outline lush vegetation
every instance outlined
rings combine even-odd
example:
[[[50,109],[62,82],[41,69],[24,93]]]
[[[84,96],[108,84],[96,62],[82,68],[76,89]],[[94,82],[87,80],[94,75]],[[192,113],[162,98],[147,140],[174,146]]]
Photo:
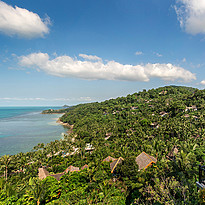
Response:
[[[168,86],[156,89],[146,90],[128,96],[97,103],[82,104],[65,109],[61,121],[72,126],[72,132],[62,140],[53,142],[46,145],[42,144],[35,146],[33,151],[28,153],[20,153],[16,155],[1,157],[0,186],[0,204],[124,204],[205,204],[205,190],[198,191],[196,185],[198,178],[198,164],[205,164],[205,90],[184,87]],[[60,182],[50,176],[42,180],[38,180],[38,168],[45,165],[50,173],[61,173],[70,165],[81,167],[87,163],[89,168],[76,172],[68,173],[62,176]],[[135,159],[143,151],[157,158],[157,163],[145,170],[139,171]],[[110,173],[109,162],[101,162],[109,155],[116,158],[123,157],[124,161],[118,166],[114,175]],[[179,150],[172,160],[167,157],[174,146]],[[86,151],[86,144],[92,145],[95,149],[91,152]],[[66,156],[65,153],[74,153]]]
[[[67,110],[62,108],[63,109],[57,109],[59,110],[55,109],[54,111],[54,109],[50,109],[42,111],[42,114],[59,114],[67,112]]]

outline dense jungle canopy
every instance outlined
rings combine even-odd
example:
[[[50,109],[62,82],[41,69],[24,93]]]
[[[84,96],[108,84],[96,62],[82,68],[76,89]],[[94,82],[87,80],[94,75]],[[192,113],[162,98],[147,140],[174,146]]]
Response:
[[[156,89],[146,90],[123,97],[104,101],[78,105],[63,109],[59,111],[51,110],[45,113],[59,112],[66,113],[59,119],[69,126],[69,134],[62,139],[46,144],[37,144],[32,151],[11,156],[7,155],[0,158],[0,204],[4,205],[9,204],[111,204],[198,204],[205,204],[205,190],[198,191],[196,185],[198,178],[198,164],[205,164],[205,90],[200,90],[188,87],[172,86],[167,86]],[[49,176],[41,181],[38,176],[38,168],[45,167],[50,174],[62,173],[71,165],[77,167],[82,167],[86,164],[88,165],[86,169],[63,174],[59,181],[54,176]],[[142,152],[157,158],[157,162],[145,169],[140,170],[135,160]],[[110,169],[110,162],[102,162],[108,156],[116,158],[123,157],[123,162],[117,165],[114,174]]]

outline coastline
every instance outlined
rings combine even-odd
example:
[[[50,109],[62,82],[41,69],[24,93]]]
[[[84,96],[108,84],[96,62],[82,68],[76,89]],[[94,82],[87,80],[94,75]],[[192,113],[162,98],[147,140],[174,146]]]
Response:
[[[62,114],[63,115],[67,113],[57,113],[59,112],[46,113],[41,112],[41,114],[45,115],[50,114],[50,115],[55,114]]]
[[[73,129],[74,125],[70,125],[69,123],[65,123],[60,120],[60,118],[55,122],[58,123],[69,128],[70,129],[66,132],[69,134],[73,133]]]
[[[60,118],[57,118],[59,119],[55,122],[60,124],[61,124],[61,125],[69,128],[69,130],[65,132],[68,134],[74,133],[73,132],[73,126],[75,125],[70,125],[69,123],[65,123],[60,120]],[[49,115],[56,114],[62,114],[63,115],[67,113],[50,112],[41,112],[41,114],[51,114]]]

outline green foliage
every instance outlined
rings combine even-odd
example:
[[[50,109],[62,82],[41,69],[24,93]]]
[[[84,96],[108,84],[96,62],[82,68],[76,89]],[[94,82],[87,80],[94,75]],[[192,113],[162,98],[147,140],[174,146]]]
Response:
[[[201,189],[199,193],[199,203],[203,205],[205,204],[205,189]]]
[[[70,125],[69,134],[61,140],[57,140],[46,145],[42,144],[35,146],[32,152],[22,153],[12,156],[3,156],[0,161],[0,204],[57,204],[182,204],[204,204],[204,189],[197,193],[196,182],[198,178],[198,164],[205,164],[205,90],[176,86],[168,86],[135,93],[126,97],[121,97],[104,101],[100,103],[81,104],[58,111],[65,113],[59,120]],[[62,176],[60,182],[50,176],[43,180],[37,178],[39,166],[46,166],[49,173],[62,173],[68,166],[72,165],[80,168],[86,164],[89,168],[75,172],[70,172]],[[143,151],[157,158],[157,163],[140,172],[134,159]],[[121,164],[117,165],[115,174],[111,175],[110,162],[101,162],[108,156],[125,158]],[[175,146],[179,152],[173,154],[172,159],[168,156]],[[89,151],[88,144],[93,148]],[[56,113],[50,110],[46,113]],[[198,108],[192,110],[192,106]]]

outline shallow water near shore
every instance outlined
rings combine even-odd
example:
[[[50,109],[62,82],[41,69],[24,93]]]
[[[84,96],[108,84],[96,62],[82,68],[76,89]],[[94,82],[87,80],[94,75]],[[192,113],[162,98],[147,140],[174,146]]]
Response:
[[[63,138],[63,135],[68,129],[64,127],[58,123],[56,123],[56,119],[58,119],[62,114],[41,114],[41,111],[52,107],[0,107],[0,156],[7,154],[11,155],[16,154],[20,152],[26,152],[31,151],[33,147],[39,143],[46,143]],[[53,109],[58,109],[57,107]]]

